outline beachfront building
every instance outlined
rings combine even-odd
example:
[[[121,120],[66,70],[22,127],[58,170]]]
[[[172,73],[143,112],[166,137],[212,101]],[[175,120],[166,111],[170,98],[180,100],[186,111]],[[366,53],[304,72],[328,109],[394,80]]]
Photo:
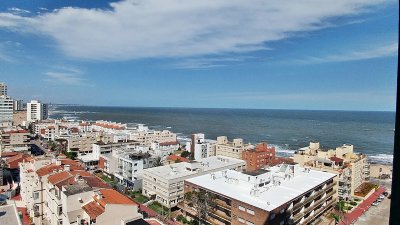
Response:
[[[7,128],[0,130],[0,152],[2,151],[6,152],[15,151],[28,151],[29,149],[28,145],[29,143],[29,135],[30,135],[28,131],[18,127],[9,127],[11,128]]]
[[[303,166],[317,170],[330,172],[338,174],[338,183],[339,181],[338,191],[340,199],[348,199],[352,197],[356,189],[363,183],[369,180],[369,165],[366,155],[354,153],[354,146],[352,145],[346,144],[335,149],[325,150],[321,149],[319,142],[310,142],[310,145],[295,152],[294,157],[294,162],[298,163]]]
[[[145,169],[143,173],[143,187],[142,191],[143,195],[155,200],[165,206],[171,208],[177,206],[178,202],[182,201],[184,197],[184,180],[190,178],[223,170],[230,169],[241,171],[245,169],[245,163],[243,160],[222,156],[215,156],[213,157],[205,158],[200,160],[188,162],[183,162],[162,166]]]
[[[4,95],[0,95],[0,122],[12,121],[13,119],[13,100],[11,97]]]
[[[41,101],[35,100],[31,100],[31,102],[27,103],[27,121],[30,122],[34,122],[38,121],[45,120],[48,118],[48,105],[40,102]]]
[[[214,156],[217,154],[215,152],[216,148],[216,142],[211,140],[207,140],[205,139],[205,135],[201,133],[196,133],[198,134],[192,134],[191,139],[190,148],[191,156],[196,160],[209,157]]]
[[[177,139],[176,134],[168,130],[159,131],[153,130],[148,130],[148,128],[142,126],[135,130],[130,130],[130,140],[132,140],[141,143],[139,144],[145,146],[149,146],[153,143],[158,143],[162,144],[163,143],[168,143],[177,142]]]
[[[230,170],[226,170],[196,177],[185,180],[185,193],[197,192],[202,191],[211,195],[216,206],[206,212],[205,222],[218,225],[233,224],[263,225],[274,224],[310,224],[334,206],[336,202],[335,174],[311,170],[295,165],[282,164],[282,165],[271,167],[267,170],[261,170],[254,172],[241,172]],[[198,212],[193,206],[191,201],[186,200],[179,205],[184,211],[187,216],[197,218]]]
[[[223,156],[230,157],[238,159],[242,159],[242,157],[243,151],[250,150],[254,148],[254,146],[250,144],[245,144],[243,143],[243,139],[238,138],[233,140],[232,142],[228,141],[227,137],[225,136],[219,136],[218,138],[217,136],[216,151],[216,155],[219,156]]]
[[[247,150],[243,151],[242,159],[246,161],[246,171],[255,171],[263,168],[268,165],[272,165],[275,161],[275,147],[269,147],[267,143],[263,142],[256,145],[255,149]]]
[[[165,158],[179,149],[180,146],[178,142],[174,141],[176,142],[172,142],[156,143],[158,142],[151,143],[149,150],[150,153],[154,156],[159,157],[163,159]]]

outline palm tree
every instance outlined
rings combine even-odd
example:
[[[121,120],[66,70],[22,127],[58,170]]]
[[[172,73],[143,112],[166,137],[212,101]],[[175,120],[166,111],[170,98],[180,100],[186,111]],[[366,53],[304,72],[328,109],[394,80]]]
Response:
[[[163,163],[161,157],[157,157],[155,161],[153,163],[153,167],[156,167],[163,166]]]
[[[338,202],[337,203],[335,207],[336,213],[333,213],[332,216],[334,218],[335,222],[336,225],[339,224],[340,221],[345,222],[344,220],[345,218],[345,201],[342,200]]]

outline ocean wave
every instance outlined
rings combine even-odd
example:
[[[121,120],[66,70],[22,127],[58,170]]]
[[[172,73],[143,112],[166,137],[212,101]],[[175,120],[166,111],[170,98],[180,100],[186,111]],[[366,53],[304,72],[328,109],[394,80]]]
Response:
[[[393,155],[387,154],[379,154],[375,155],[368,155],[369,161],[373,163],[379,163],[388,164],[392,164],[393,162]]]
[[[270,144],[275,147],[276,154],[279,156],[289,157],[294,155],[293,154],[295,153],[295,150],[289,149],[287,145],[283,146],[274,144]]]

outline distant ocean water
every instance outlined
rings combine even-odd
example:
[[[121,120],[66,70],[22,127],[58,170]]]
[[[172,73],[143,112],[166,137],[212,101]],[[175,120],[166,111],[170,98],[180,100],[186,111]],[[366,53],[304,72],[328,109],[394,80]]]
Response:
[[[256,143],[264,141],[276,146],[278,154],[284,156],[290,156],[297,149],[307,146],[311,140],[319,141],[323,148],[334,148],[345,143],[354,145],[355,151],[368,154],[372,162],[383,163],[392,163],[393,153],[395,112],[369,112],[347,111],[278,110],[262,109],[217,109],[183,108],[155,108],[133,107],[105,107],[83,106],[51,106],[51,118],[61,118],[65,116],[70,116],[85,120],[107,120],[125,123],[143,123],[154,129],[161,129],[168,128],[182,137],[188,137],[193,133],[205,133],[207,139],[214,139],[218,136],[224,135],[230,139],[235,138],[243,138],[245,142]]]

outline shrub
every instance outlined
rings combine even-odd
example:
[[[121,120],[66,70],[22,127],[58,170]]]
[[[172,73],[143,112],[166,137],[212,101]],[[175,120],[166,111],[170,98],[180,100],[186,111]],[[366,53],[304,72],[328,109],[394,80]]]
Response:
[[[357,205],[357,202],[352,201],[351,203],[350,201],[350,205],[355,206]]]

